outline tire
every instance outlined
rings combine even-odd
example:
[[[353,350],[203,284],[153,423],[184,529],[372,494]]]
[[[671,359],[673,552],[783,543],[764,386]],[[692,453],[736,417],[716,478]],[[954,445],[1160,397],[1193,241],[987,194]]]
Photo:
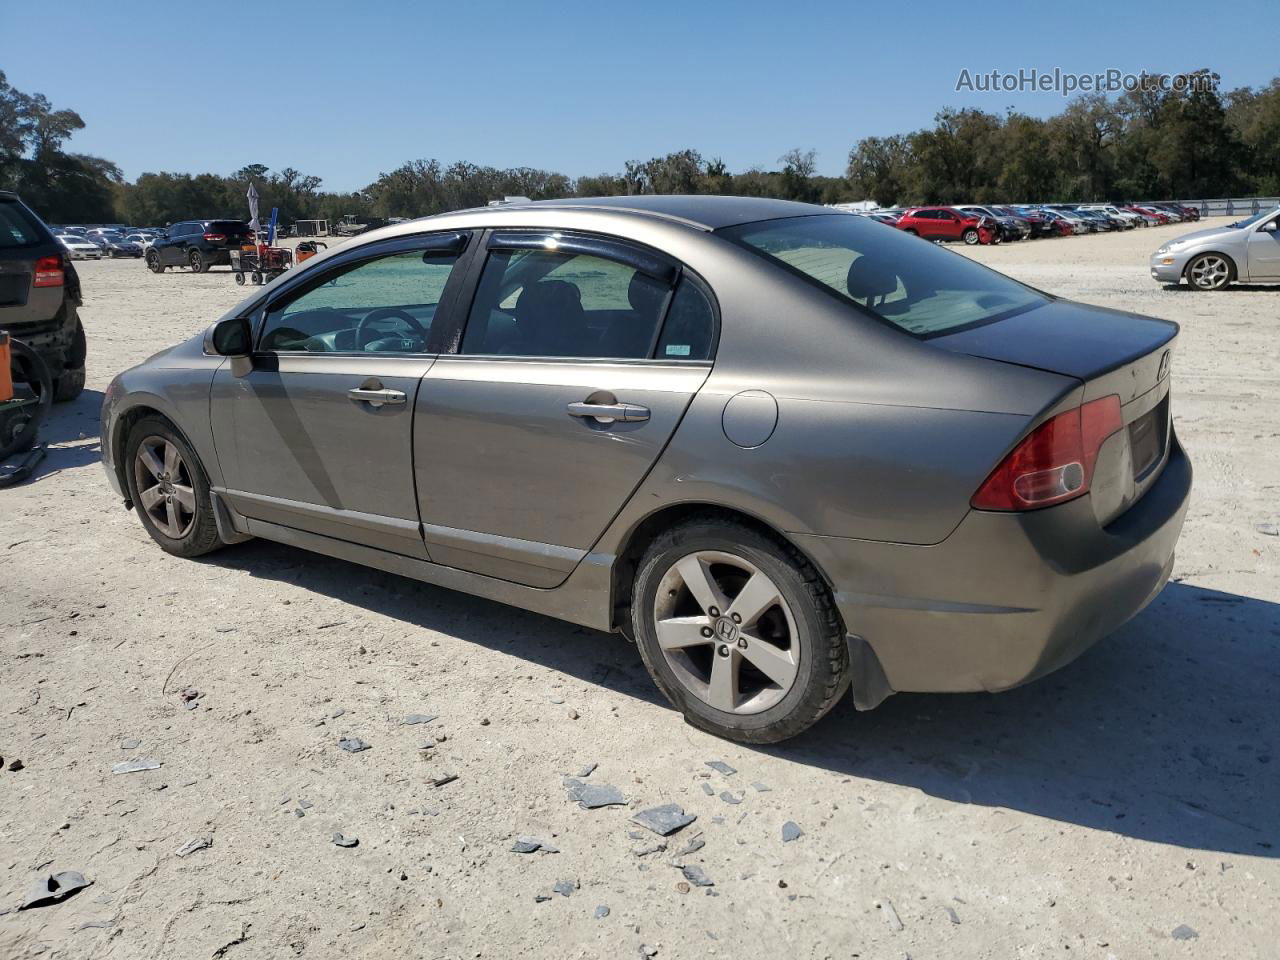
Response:
[[[978,231],[974,228],[971,227],[964,230],[962,234],[962,239],[965,244],[970,245],[975,245],[979,243],[979,236]]]
[[[1227,288],[1235,278],[1236,274],[1234,263],[1226,255],[1210,252],[1197,256],[1187,263],[1184,274],[1191,289],[1201,291],[1213,291]]]
[[[66,362],[71,365],[61,370],[53,380],[53,402],[66,402],[76,399],[83,391],[85,384],[85,374],[86,339],[82,323],[77,319],[72,347]]]
[[[160,256],[157,251],[152,250],[147,253],[146,258],[147,267],[155,274],[162,274],[167,268],[162,264]]]
[[[245,276],[243,272],[235,272],[235,284],[242,286],[245,284]]]
[[[802,733],[828,712],[849,685],[849,662],[845,636],[825,582],[800,552],[748,526],[730,521],[710,519],[683,524],[655,539],[640,562],[633,590],[632,627],[643,661],[659,689],[693,726],[726,739],[753,744],[776,743]],[[744,619],[733,623],[734,605],[748,595],[747,584],[759,584],[752,596],[772,596],[758,604],[744,603]],[[732,677],[733,683],[717,689],[716,678]],[[716,595],[729,606],[722,610],[715,602]],[[769,666],[769,675],[756,667],[757,662]],[[688,584],[694,580],[702,602]],[[688,581],[682,571],[693,571]]]
[[[208,553],[224,545],[217,530],[207,476],[196,454],[169,421],[159,416],[146,416],[133,425],[126,440],[124,455],[124,472],[130,499],[145,529],[162,549],[176,556],[191,558]],[[145,446],[149,449],[155,470],[147,468],[138,453]],[[148,507],[151,490],[160,501]],[[170,460],[168,454],[170,448],[177,452],[178,460]],[[144,478],[150,485],[139,488]],[[166,468],[174,468],[172,473],[166,472]]]
[[[53,387],[48,368],[39,355],[23,342],[11,340],[11,368],[14,381],[26,383],[38,399],[35,407],[23,407],[23,416],[6,418],[5,434],[0,437],[0,461],[16,453],[26,452],[35,446],[40,423],[47,418],[52,401]]]
[[[53,401],[61,403],[76,399],[83,391],[85,385],[86,375],[85,366],[65,370],[53,382]]]
[[[199,250],[191,250],[189,254],[189,263],[191,271],[198,274],[207,272],[209,269],[209,264],[203,253]]]

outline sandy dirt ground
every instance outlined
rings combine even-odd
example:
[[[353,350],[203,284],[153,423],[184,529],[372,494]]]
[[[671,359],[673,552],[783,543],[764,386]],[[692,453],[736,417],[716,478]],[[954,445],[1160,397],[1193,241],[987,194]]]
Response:
[[[110,493],[99,465],[98,408],[112,374],[199,330],[243,295],[227,272],[149,274],[138,260],[83,264],[90,388],[46,425],[50,454],[35,480],[0,497],[0,958],[224,958],[703,957],[783,954],[789,958],[1274,958],[1280,933],[1280,538],[1259,530],[1280,521],[1280,286],[1204,294],[1158,287],[1147,275],[1147,253],[1183,227],[966,250],[968,254],[1056,294],[1176,320],[1184,327],[1174,366],[1175,422],[1198,473],[1173,582],[1143,615],[1055,676],[1005,695],[895,696],[867,715],[845,703],[809,734],[773,749],[738,747],[692,730],[659,698],[633,648],[621,639],[270,543],[250,542],[190,563],[164,555]],[[93,885],[56,906],[13,911],[41,873],[81,870]],[[628,821],[637,809],[674,801],[698,818],[665,845]],[[587,811],[568,801],[561,778],[596,763],[586,782],[617,786],[628,804]],[[512,853],[520,836],[537,837],[559,852]],[[115,764],[152,759],[160,768],[113,775]],[[699,867],[713,886],[689,885],[680,866]],[[371,749],[347,754],[338,741],[362,737]],[[787,820],[804,835],[783,843]]]

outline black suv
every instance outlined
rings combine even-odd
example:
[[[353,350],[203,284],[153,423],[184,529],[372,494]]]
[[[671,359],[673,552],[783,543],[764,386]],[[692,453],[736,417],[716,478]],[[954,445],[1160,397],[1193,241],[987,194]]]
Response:
[[[170,267],[188,267],[195,273],[205,273],[212,265],[230,265],[230,251],[254,242],[248,223],[232,220],[199,220],[176,223],[167,228],[167,237],[154,242],[146,254],[147,267],[157,274]]]
[[[43,222],[12,193],[0,190],[0,327],[31,348],[45,363],[53,380],[53,398],[58,401],[72,400],[82,392],[85,381],[86,340],[78,315],[78,308],[82,302],[79,278],[63,247]]]

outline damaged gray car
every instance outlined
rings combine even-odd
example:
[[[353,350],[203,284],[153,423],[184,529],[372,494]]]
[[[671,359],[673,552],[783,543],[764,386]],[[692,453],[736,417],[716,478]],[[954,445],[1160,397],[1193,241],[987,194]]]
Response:
[[[823,207],[754,198],[649,196],[513,204],[404,222],[334,248],[255,293],[204,333],[117,376],[105,394],[102,449],[108,479],[162,549],[185,558],[257,536],[633,638],[656,684],[693,725],[742,742],[777,742],[811,727],[849,689],[858,708],[871,708],[895,691],[1000,691],[1056,670],[1139,612],[1167,582],[1191,487],[1191,467],[1171,427],[1169,371],[1178,327],[1164,321],[1071,303],[1030,288],[935,245]]]

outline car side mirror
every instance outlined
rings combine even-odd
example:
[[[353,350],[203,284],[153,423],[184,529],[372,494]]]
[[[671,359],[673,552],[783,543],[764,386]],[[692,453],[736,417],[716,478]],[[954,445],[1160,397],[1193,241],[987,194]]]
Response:
[[[248,318],[236,317],[221,321],[214,326],[211,339],[211,346],[216,353],[223,356],[234,358],[248,357],[253,349]]]
[[[1272,220],[1262,225],[1260,229],[1266,232],[1276,232],[1280,227],[1276,220]]]

